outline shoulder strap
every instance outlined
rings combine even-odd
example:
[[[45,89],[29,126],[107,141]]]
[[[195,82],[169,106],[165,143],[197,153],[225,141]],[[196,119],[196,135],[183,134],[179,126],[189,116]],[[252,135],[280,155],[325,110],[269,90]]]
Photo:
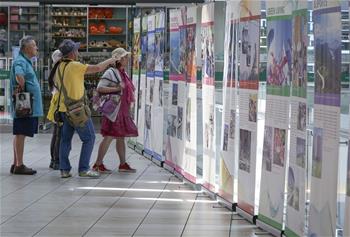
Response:
[[[113,74],[117,81],[117,82],[106,77],[101,77],[102,80],[106,80],[110,82],[114,83],[118,85],[121,81],[120,76],[118,78],[118,75],[116,74],[114,69],[112,68],[108,69],[108,70],[112,71]]]
[[[58,68],[58,74],[60,81],[61,84],[59,92],[59,96],[57,105],[57,109],[55,110],[59,111],[60,101],[62,90],[63,87],[63,90],[66,97],[66,91],[63,84],[63,79],[64,79],[63,77],[65,70],[67,66],[70,62],[69,60],[64,66],[63,70],[63,74],[61,74],[61,72],[58,66],[57,70]]]
[[[110,79],[105,77],[101,77],[101,80],[106,80],[116,84],[120,84],[119,83]]]
[[[115,77],[120,84],[121,80],[121,77],[117,68],[117,74],[113,68],[111,70],[113,73]]]

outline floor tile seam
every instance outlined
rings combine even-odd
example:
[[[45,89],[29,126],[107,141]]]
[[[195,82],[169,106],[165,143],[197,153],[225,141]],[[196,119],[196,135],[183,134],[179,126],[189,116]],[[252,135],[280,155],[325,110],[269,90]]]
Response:
[[[229,233],[229,237],[231,237],[232,230],[233,218],[234,213],[232,210],[231,215],[230,222]]]
[[[57,215],[53,218],[44,226],[32,235],[32,236],[36,236],[38,234],[43,230],[50,224],[63,214],[63,213],[74,205],[78,202],[90,192],[92,191],[90,190],[89,190],[86,192],[73,202],[70,205],[65,208]],[[95,187],[97,186],[105,180],[105,179],[110,176],[108,175],[101,179],[100,178],[100,182],[98,182],[93,186]],[[70,179],[66,180],[69,181],[69,180]]]
[[[41,178],[50,173],[54,171],[48,171],[46,172],[41,174],[40,176],[37,176],[33,179],[24,185],[8,193],[3,196],[0,197],[0,200],[2,200],[18,191],[20,191],[22,189],[26,188],[27,186],[32,184]],[[10,176],[14,175],[12,174],[10,175],[8,176]]]
[[[82,236],[84,236],[101,220],[113,207],[117,205],[119,201],[123,199],[124,195],[128,192],[127,191],[128,190],[123,191],[121,195],[117,196],[115,201],[111,204],[109,208],[107,208],[101,216],[84,232]],[[140,179],[150,166],[152,164],[148,164],[144,169],[136,178],[128,187],[129,188],[130,188]]]
[[[59,187],[67,183],[68,181],[69,183],[69,180],[65,180],[65,181],[56,186],[52,189],[51,189],[47,192],[34,201],[32,202],[28,205],[19,211],[14,215],[13,215],[9,218],[4,221],[5,222],[0,223],[0,226],[6,223],[15,217],[20,213],[31,207],[33,205],[45,197],[53,191],[57,189]]]
[[[137,232],[138,230],[144,222],[147,217],[155,205],[156,205],[157,201],[158,200],[155,200],[152,205],[147,212],[144,217],[140,222],[131,236],[133,237]],[[163,189],[159,194],[157,198],[159,198],[162,194],[163,192],[166,188],[169,183],[169,181],[170,181],[172,177],[176,177],[172,174],[168,179],[168,183],[165,184]]]
[[[41,178],[50,173],[55,172],[55,170],[51,170],[49,167],[49,171],[48,171],[41,175],[36,177],[32,180],[27,183],[19,188],[5,195],[0,197],[0,201],[1,200],[14,193],[18,191],[27,187],[27,186],[32,184]],[[9,174],[11,175],[7,175],[9,176],[3,180],[6,180],[10,178],[10,177],[14,175],[15,174]],[[78,155],[78,154],[74,156],[72,156],[72,159],[75,159]],[[36,162],[30,163],[33,164],[39,161],[38,159]],[[44,159],[45,158],[41,158],[40,160]],[[3,181],[2,179],[1,184]]]
[[[29,166],[31,166],[43,160],[43,159],[47,159],[47,156],[43,156],[43,157],[39,159],[34,161],[34,162],[29,163]],[[10,174],[7,178],[2,179],[0,183],[2,183],[13,175],[14,174]],[[70,157],[73,159],[76,159],[74,158],[78,157],[79,153],[80,152],[76,152],[78,153]],[[25,185],[22,187],[23,188],[27,185]],[[44,174],[46,174],[50,172],[50,171],[46,173]],[[21,188],[19,189],[18,190],[22,189]],[[32,182],[28,183],[29,184]],[[2,198],[1,196],[0,199]],[[48,161],[50,161],[49,159]],[[34,180],[36,180],[35,178]]]
[[[189,213],[184,226],[181,233],[180,237],[182,237],[186,229],[186,227],[193,211],[194,207],[196,202],[193,202],[192,206]],[[198,195],[197,193],[195,200],[197,200],[198,196]]]

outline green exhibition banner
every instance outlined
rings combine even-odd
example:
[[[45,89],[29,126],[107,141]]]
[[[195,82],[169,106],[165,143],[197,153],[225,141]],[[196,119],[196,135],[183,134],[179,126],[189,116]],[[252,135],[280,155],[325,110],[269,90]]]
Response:
[[[258,220],[272,227],[274,234],[281,233],[284,221],[285,193],[286,172],[288,167],[287,160],[288,145],[289,141],[288,136],[290,120],[289,116],[290,110],[290,89],[292,77],[292,1],[275,1],[271,0],[266,2],[267,26],[267,87],[264,135],[260,191],[259,210]]]

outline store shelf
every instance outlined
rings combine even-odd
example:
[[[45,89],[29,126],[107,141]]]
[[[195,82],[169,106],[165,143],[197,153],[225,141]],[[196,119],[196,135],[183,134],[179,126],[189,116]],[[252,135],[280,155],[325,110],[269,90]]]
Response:
[[[125,34],[118,34],[104,33],[99,33],[97,34],[89,34],[89,36],[125,36]]]
[[[52,25],[53,28],[71,28],[84,29],[87,27],[85,26],[66,26]]]
[[[11,13],[11,15],[39,15],[39,13],[20,13],[22,14],[16,13]]]
[[[53,48],[57,48],[61,41],[68,38],[79,41],[83,44],[86,44],[87,38],[88,37],[87,32],[87,8],[83,7],[67,7],[69,6],[56,7],[56,6],[52,8],[51,14],[49,14],[49,20],[51,21],[52,39],[56,39],[55,40]],[[85,51],[86,49],[80,49]]]
[[[20,23],[25,24],[38,24],[38,22],[28,21],[10,21],[10,24],[22,24]]]
[[[115,47],[90,47],[89,45],[88,49],[115,49]]]
[[[86,15],[52,15],[52,17],[80,17],[85,18],[88,16]]]
[[[126,21],[126,18],[89,18],[89,20],[94,21]]]
[[[52,36],[52,38],[69,38],[74,39],[72,38],[77,39],[84,39],[87,37],[81,37],[67,36]]]
[[[39,32],[39,30],[32,30],[28,29],[25,29],[21,30],[11,30],[11,32],[21,32],[25,31],[34,32]]]

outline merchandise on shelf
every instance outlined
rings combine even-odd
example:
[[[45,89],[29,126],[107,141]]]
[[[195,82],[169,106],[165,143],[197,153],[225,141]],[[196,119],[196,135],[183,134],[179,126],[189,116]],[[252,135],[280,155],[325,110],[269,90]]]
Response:
[[[110,51],[117,47],[125,47],[126,37],[125,31],[126,27],[126,8],[89,8],[89,21],[89,25],[88,50],[99,50]]]
[[[81,43],[81,49],[86,49],[86,39],[87,35],[86,31],[87,19],[86,20],[87,14],[87,9],[82,7],[66,7],[68,8],[60,7],[53,7],[51,15],[52,15],[52,30],[53,48],[57,48],[64,38],[68,38],[72,39]]]
[[[19,45],[19,41],[23,36],[28,35],[32,35],[37,38],[39,34],[39,7],[21,7],[17,6],[15,7],[11,6],[9,12],[9,17],[10,25],[9,29],[10,33],[10,47]]]

